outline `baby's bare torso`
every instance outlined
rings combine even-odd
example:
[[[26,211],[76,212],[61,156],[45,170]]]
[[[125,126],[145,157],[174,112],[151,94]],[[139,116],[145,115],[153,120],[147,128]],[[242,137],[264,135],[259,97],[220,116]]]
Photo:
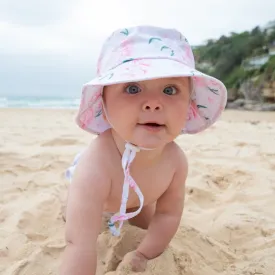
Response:
[[[165,146],[160,158],[155,161],[144,163],[138,159],[139,155],[137,154],[142,154],[142,152],[137,153],[136,157],[131,166],[130,173],[142,192],[144,197],[144,206],[155,203],[167,189],[172,181],[175,171],[176,163],[178,154],[177,153],[180,149],[175,143],[171,143]],[[104,212],[113,213],[119,211],[121,200],[124,177],[121,161],[122,157],[114,141],[112,139],[107,133],[101,140],[104,144],[104,152],[100,152],[108,158],[106,166],[102,167],[102,173],[107,173],[110,175],[111,183],[111,189],[108,197],[104,205]],[[130,188],[129,196],[127,204],[127,209],[139,207],[139,200],[134,190]]]

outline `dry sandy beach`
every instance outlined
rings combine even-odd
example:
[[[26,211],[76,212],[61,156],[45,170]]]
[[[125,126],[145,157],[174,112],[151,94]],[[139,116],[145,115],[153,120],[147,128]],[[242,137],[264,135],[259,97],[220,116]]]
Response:
[[[186,205],[181,225],[175,237],[164,254],[149,263],[146,275],[221,275],[254,275],[258,274],[275,275],[275,113],[264,113],[233,111],[227,110],[221,120],[208,130],[200,134],[180,137],[177,141],[186,152],[189,159],[190,169],[187,185]],[[73,159],[74,155],[84,148],[93,137],[77,128],[73,121],[75,110],[38,110],[0,109],[0,275],[50,275],[57,274],[65,244],[64,239],[64,223],[62,219],[62,211],[68,183],[64,177],[65,170]],[[125,226],[121,237],[115,238],[105,231],[98,238],[98,275],[120,275],[131,274],[119,262],[125,253],[133,249],[145,232],[133,227]]]

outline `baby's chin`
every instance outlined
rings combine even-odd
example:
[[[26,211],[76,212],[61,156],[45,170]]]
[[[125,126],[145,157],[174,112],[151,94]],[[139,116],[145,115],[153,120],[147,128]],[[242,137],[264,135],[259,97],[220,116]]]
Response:
[[[164,147],[164,146],[174,140],[172,139],[163,138],[155,137],[133,137],[129,142],[141,148],[150,149],[156,149]]]

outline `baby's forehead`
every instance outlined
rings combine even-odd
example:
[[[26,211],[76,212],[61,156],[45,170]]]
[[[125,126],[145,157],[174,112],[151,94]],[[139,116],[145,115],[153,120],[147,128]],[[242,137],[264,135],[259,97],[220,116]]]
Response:
[[[168,78],[163,78],[147,80],[138,82],[136,83],[141,83],[154,85],[159,85],[176,84],[180,84],[185,85],[183,84],[189,83],[189,77],[166,77]]]
[[[168,78],[163,78],[153,79],[141,81],[131,81],[124,83],[115,84],[111,85],[108,85],[103,88],[103,91],[111,90],[116,89],[120,90],[122,88],[129,85],[138,85],[149,88],[155,87],[159,88],[163,88],[164,86],[171,85],[176,85],[181,87],[184,89],[189,89],[190,85],[190,77],[166,77]]]

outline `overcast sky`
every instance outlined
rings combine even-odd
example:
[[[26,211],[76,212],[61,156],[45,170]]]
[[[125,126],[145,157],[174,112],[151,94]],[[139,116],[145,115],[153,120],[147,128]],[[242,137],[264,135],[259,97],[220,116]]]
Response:
[[[96,59],[105,38],[117,28],[148,24],[176,28],[184,34],[192,45],[199,44],[210,38],[217,38],[223,34],[227,34],[233,31],[238,32],[251,29],[258,25],[263,26],[269,21],[275,19],[275,0],[194,0],[190,1],[184,0],[140,0],[136,1],[128,0],[102,0],[98,1],[88,0],[26,0],[22,1],[14,0],[0,0],[0,95],[16,95],[79,96],[82,84],[94,77]]]

